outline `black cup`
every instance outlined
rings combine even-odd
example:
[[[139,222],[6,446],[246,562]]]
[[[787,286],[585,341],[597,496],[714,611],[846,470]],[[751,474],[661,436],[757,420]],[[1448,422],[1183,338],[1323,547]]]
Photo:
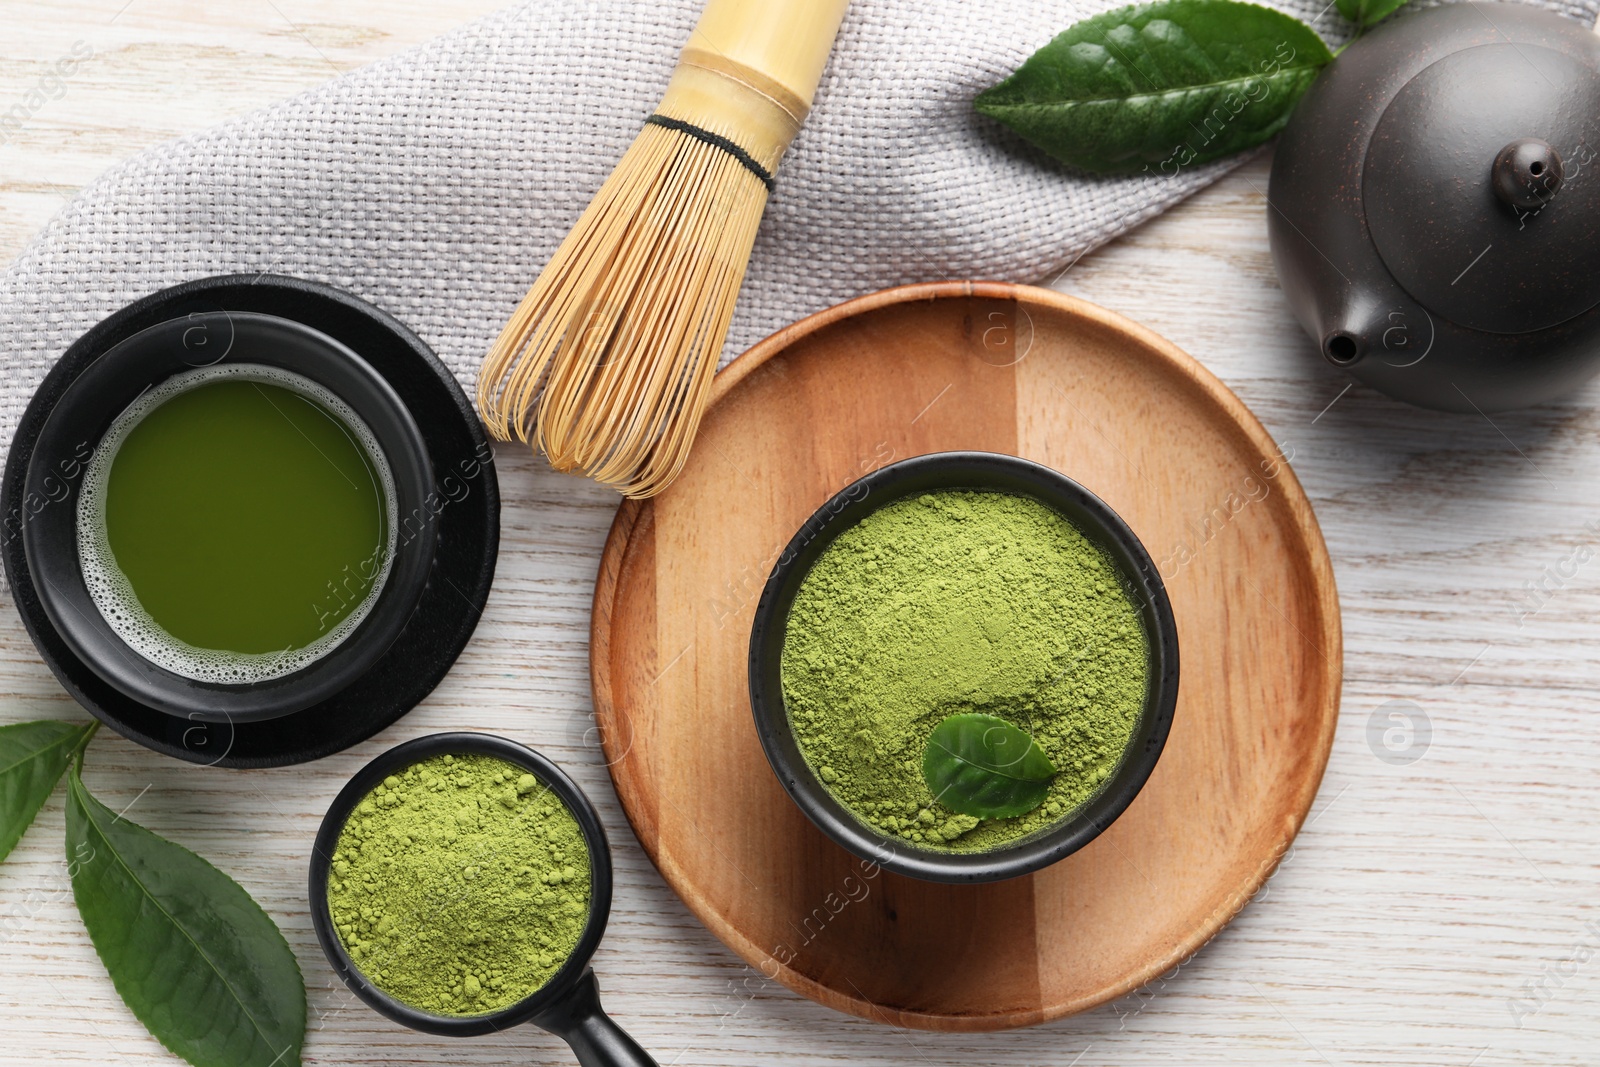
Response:
[[[432,734],[395,747],[370,762],[346,784],[327,811],[316,838],[310,863],[309,892],[311,916],[320,945],[341,979],[365,1004],[394,1021],[422,1032],[461,1037],[479,1036],[529,1022],[566,1040],[583,1067],[657,1067],[656,1061],[606,1015],[600,1004],[597,981],[589,962],[604,934],[612,898],[612,863],[607,838],[593,805],[575,783],[550,760],[520,744],[495,735],[465,732]],[[443,1016],[421,1011],[392,997],[366,980],[347,952],[333,925],[327,898],[328,875],[340,833],[353,810],[385,778],[423,760],[444,754],[492,756],[527,770],[552,791],[568,808],[580,827],[590,857],[591,891],[588,919],[575,948],[555,974],[541,988],[516,1003],[492,1013],[470,1016]]]
[[[24,500],[37,502],[22,527],[23,545],[33,583],[53,627],[71,649],[96,675],[138,703],[187,720],[242,723],[288,716],[346,689],[389,649],[409,621],[427,583],[437,537],[433,523],[401,524],[386,581],[366,617],[345,639],[314,662],[290,674],[244,685],[194,680],[157,665],[130,647],[102,616],[85,583],[78,547],[76,483],[110,425],[141,393],[179,373],[207,366],[248,363],[280,368],[309,379],[342,399],[372,429],[392,473],[398,516],[423,515],[434,478],[425,442],[408,409],[385,379],[356,352],[316,329],[278,316],[254,312],[218,311],[192,314],[160,322],[109,348],[76,378],[57,401],[38,438],[27,469]]]
[[[1176,623],[1156,566],[1134,533],[1108,505],[1075,481],[1040,464],[1007,455],[978,452],[946,452],[913,457],[879,469],[848,486],[819,508],[794,536],[773,569],[756,609],[749,650],[749,689],[756,728],[769,763],[788,794],[819,829],[848,851],[894,872],[934,882],[975,883],[1007,879],[1034,872],[1077,851],[1108,827],[1131,803],[1155,767],[1171,725],[1178,689],[1178,651]],[[1112,559],[1140,615],[1150,650],[1150,679],[1143,711],[1120,761],[1099,791],[1082,806],[1047,828],[998,849],[973,853],[938,852],[879,832],[846,809],[816,776],[794,739],[783,697],[781,661],[789,610],[812,564],[839,535],[875,510],[906,497],[953,489],[998,491],[1029,496],[1060,513]]]

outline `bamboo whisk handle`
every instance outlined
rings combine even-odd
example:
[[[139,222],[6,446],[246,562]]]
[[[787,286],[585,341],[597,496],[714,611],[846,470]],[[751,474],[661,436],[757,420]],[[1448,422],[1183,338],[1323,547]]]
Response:
[[[737,142],[759,162],[769,178],[807,115],[849,0],[711,0],[682,52],[680,63],[658,110],[658,114],[687,121]]]
[[[712,53],[742,65],[778,83],[809,109],[849,0],[710,0],[684,50]]]

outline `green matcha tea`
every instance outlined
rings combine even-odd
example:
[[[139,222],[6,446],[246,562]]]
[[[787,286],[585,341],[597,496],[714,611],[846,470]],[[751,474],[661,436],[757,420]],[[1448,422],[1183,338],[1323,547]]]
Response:
[[[504,1009],[539,990],[572,954],[587,924],[591,891],[590,857],[579,824],[560,798],[530,773],[507,761],[483,755],[444,755],[423,760],[388,778],[357,806],[339,836],[328,879],[328,910],[338,937],[362,974],[379,988],[409,1006],[441,1016],[481,1015]]]
[[[394,543],[393,488],[388,466],[369,428],[341,400],[299,375],[259,365],[239,364],[185,372],[147,392],[116,420],[90,462],[78,516],[80,556],[89,590],[103,616],[129,646],[165,668],[199,680],[240,683],[276,678],[302,668],[341,642],[365,616],[386,578]]]
[[[1149,646],[1140,615],[1111,559],[1059,513],[1032,498],[1000,492],[949,490],[898,501],[871,513],[828,545],[803,581],[788,615],[781,667],[784,698],[795,740],[813,770],[842,804],[875,830],[928,850],[974,852],[999,848],[1067,818],[1098,792],[1120,762],[1143,710],[1149,679]],[[1015,817],[981,818],[945,807],[924,777],[924,757],[936,726],[957,715],[995,716],[1033,739],[1054,772],[1038,806]]]

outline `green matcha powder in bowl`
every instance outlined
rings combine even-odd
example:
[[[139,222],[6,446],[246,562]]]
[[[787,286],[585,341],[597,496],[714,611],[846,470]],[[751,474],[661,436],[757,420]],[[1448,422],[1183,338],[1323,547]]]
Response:
[[[985,881],[1028,873],[1081,848],[1125,810],[1154,767],[1173,715],[1177,679],[1176,629],[1160,578],[1135,535],[1109,507],[1069,478],[1028,460],[985,453],[943,453],[909,459],[866,476],[819,509],[780,558],[759,605],[751,645],[751,696],[759,733],[779,779],[813,822],[849,850],[903,873],[941,881]]]
[[[356,807],[339,835],[328,878],[327,901],[333,925],[355,965],[374,985],[411,1007],[437,1015],[479,1015],[501,1010],[537,992],[575,949],[590,914],[590,863],[581,828],[563,802],[532,774],[503,759],[487,755],[446,753],[424,759],[385,777]]]
[[[598,814],[579,786],[549,759],[507,738],[469,731],[422,736],[382,753],[355,775],[335,797],[320,826],[309,863],[309,901],[316,938],[337,975],[365,1004],[401,1025],[432,1034],[472,1038],[529,1022],[562,1038],[586,1067],[657,1067],[656,1061],[604,1012],[591,960],[604,934],[613,894],[610,850]]]

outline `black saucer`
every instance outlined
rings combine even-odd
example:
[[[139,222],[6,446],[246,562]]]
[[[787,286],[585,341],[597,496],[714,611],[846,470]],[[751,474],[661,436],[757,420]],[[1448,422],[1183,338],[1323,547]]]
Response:
[[[66,351],[37,391],[17,427],[0,488],[0,553],[16,604],[34,644],[63,687],[90,712],[119,733],[154,750],[189,762],[234,767],[271,767],[310,761],[336,752],[378,733],[420,702],[445,675],[473,633],[490,589],[498,550],[499,496],[489,443],[474,410],[455,379],[423,342],[385,312],[331,287],[276,275],[235,275],[188,282],[141,299],[97,324]],[[429,503],[437,533],[437,547],[427,584],[415,613],[389,650],[348,688],[295,714],[258,722],[206,722],[178,717],[141,705],[108,684],[72,653],[50,622],[34,588],[20,535],[28,516],[51,502],[27,497],[23,481],[42,427],[69,384],[103,353],[130,336],[166,320],[215,311],[252,312],[278,316],[314,327],[362,355],[401,397],[423,435],[436,481]]]

